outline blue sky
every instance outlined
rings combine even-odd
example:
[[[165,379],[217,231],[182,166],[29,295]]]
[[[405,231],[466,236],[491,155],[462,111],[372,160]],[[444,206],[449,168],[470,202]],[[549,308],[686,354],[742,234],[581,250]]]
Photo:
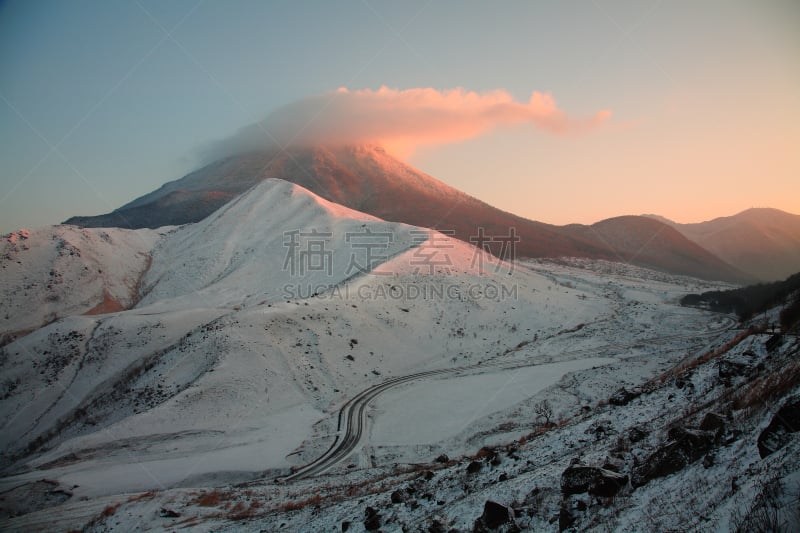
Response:
[[[791,1],[617,2],[354,2],[90,1],[13,1],[0,4],[0,232],[60,222],[72,215],[105,213],[196,168],[202,149],[290,102],[338,89],[462,88],[479,92],[503,89],[522,102],[534,91],[550,92],[561,109],[578,116],[610,108],[614,118],[605,128],[579,136],[556,136],[524,126],[500,129],[466,141],[417,150],[408,161],[428,173],[506,210],[549,223],[592,222],[608,216],[654,212],[686,222],[712,218],[755,206],[770,206],[800,213],[800,3]]]

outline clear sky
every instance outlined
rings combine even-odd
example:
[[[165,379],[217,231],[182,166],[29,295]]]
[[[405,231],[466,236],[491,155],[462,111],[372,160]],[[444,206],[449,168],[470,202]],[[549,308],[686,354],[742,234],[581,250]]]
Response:
[[[548,93],[569,117],[589,117],[607,109],[612,117],[585,131],[555,133],[535,124],[508,121],[461,139],[419,148],[407,154],[409,163],[498,207],[534,219],[552,223],[591,222],[621,214],[657,213],[682,222],[699,221],[767,205],[800,214],[800,2],[764,0],[525,2],[243,1],[153,0],[69,1],[20,0],[0,3],[0,232],[60,222],[72,215],[105,213],[197,167],[203,150],[280,107],[345,87],[352,91],[385,87],[399,91],[426,88],[484,93],[501,90],[516,102],[527,103],[533,92]]]

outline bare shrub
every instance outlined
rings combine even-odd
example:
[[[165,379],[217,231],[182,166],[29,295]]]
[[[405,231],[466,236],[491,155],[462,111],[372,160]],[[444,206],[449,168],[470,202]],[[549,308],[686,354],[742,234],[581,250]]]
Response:
[[[537,421],[543,420],[544,425],[549,425],[553,414],[553,410],[551,405],[548,400],[544,399],[534,405],[533,410],[536,415]]]
[[[737,533],[747,533],[755,531],[761,532],[782,533],[791,531],[780,501],[781,497],[784,493],[784,488],[779,478],[774,478],[760,483],[759,491],[750,506],[741,511],[737,508],[734,512],[731,521]]]
[[[322,496],[318,494],[302,500],[289,502],[284,504],[279,508],[283,511],[293,511],[301,509],[309,505],[319,505],[322,501]]]

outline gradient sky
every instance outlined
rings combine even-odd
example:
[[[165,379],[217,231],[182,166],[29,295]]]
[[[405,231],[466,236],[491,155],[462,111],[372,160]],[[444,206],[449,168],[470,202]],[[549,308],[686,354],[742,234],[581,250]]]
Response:
[[[800,2],[792,0],[517,2],[345,2],[148,0],[130,1],[16,1],[0,3],[0,231],[57,223],[72,215],[105,213],[197,167],[204,149],[287,104],[335,90],[436,88],[485,92],[502,89],[522,103],[535,91],[549,93],[567,114],[579,117],[610,109],[613,117],[590,131],[559,136],[529,124],[508,124],[470,139],[418,149],[407,158],[411,164],[502,209],[550,223],[592,222],[615,215],[657,213],[682,222],[701,221],[764,205],[800,214]]]

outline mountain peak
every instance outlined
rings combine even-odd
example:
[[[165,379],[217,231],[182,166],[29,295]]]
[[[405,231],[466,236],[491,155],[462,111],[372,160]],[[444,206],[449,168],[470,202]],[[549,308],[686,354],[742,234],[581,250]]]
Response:
[[[95,217],[75,217],[66,223],[86,226],[155,227],[200,221],[257,184],[268,179],[280,179],[296,184],[331,202],[386,220],[437,230],[506,259],[521,257],[576,257],[616,260],[623,256],[635,264],[703,278],[741,282],[743,275],[677,234],[659,242],[667,247],[649,255],[641,252],[641,245],[648,240],[638,234],[662,234],[662,223],[640,217],[623,218],[623,229],[635,237],[627,240],[615,237],[612,245],[598,228],[618,234],[619,223],[613,227],[608,224],[588,228],[580,225],[560,227],[529,220],[495,208],[420,171],[394,157],[375,143],[353,145],[294,147],[284,151],[254,152],[218,161],[167,184],[111,213]],[[622,242],[640,242],[639,246],[629,250]],[[689,257],[684,263],[678,259]]]

